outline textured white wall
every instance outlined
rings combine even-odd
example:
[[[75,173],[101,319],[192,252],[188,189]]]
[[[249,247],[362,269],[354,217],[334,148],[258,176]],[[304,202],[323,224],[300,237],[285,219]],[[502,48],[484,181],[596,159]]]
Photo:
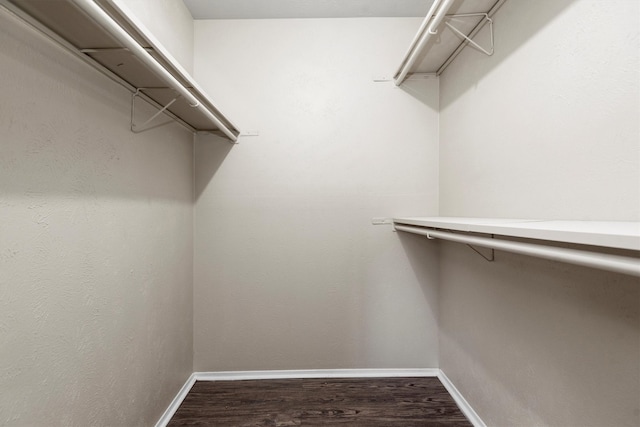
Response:
[[[388,83],[373,83],[373,77],[392,73],[419,25],[420,19],[312,19],[288,20],[195,21],[195,76],[244,131],[259,130],[260,137],[243,137],[236,147],[211,137],[196,142],[195,325],[194,365],[196,370],[339,368],[437,367],[436,265],[411,236],[401,241],[387,226],[371,226],[371,217],[437,213],[437,114],[438,84],[435,79],[410,83],[411,94]],[[425,262],[409,258],[405,252],[420,253]]]
[[[441,108],[440,194],[441,214],[466,216],[593,220],[640,220],[640,124],[638,117],[640,99],[638,22],[638,2],[627,0],[607,2],[576,0],[530,2],[519,0],[508,0],[496,20],[496,54],[489,58],[469,48],[442,77]]]
[[[496,54],[490,59],[468,48],[441,77],[440,214],[445,215],[600,220],[640,220],[639,42],[638,27],[639,7],[638,1],[552,0],[538,1],[508,0],[495,17]],[[620,426],[640,426],[640,285],[636,278],[497,252],[497,261],[489,264],[463,246],[443,243],[441,256],[440,329],[441,367],[489,425]]]
[[[133,14],[167,50],[189,74],[193,74],[193,50],[194,21],[189,11],[182,0],[113,0]]]
[[[176,124],[136,135],[129,131],[129,93],[2,12],[0,16],[0,194],[0,425],[15,426],[74,425],[146,426],[154,424],[192,370],[192,173],[192,135]]]

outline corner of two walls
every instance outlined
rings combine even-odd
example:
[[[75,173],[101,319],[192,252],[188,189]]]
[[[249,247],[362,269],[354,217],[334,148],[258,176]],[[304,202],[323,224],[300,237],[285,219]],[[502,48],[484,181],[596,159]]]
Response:
[[[0,94],[0,218],[0,425],[153,425],[192,371],[193,193],[193,145],[192,134],[175,123],[137,135],[129,131],[130,93],[2,10],[0,14]],[[140,114],[154,114],[151,109]]]
[[[638,2],[619,0],[606,3],[590,0],[506,1],[494,18],[496,53],[490,58],[468,47],[441,76],[440,214],[452,216],[635,221],[640,219],[639,91]],[[640,287],[638,278],[500,252],[490,264],[460,244],[441,243],[440,274],[440,365],[487,425],[636,426],[640,423]]]

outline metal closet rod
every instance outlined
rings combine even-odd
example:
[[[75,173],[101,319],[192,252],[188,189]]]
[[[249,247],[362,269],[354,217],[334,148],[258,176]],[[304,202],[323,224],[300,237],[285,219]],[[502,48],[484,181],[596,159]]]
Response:
[[[411,44],[400,67],[395,75],[394,82],[396,86],[400,86],[404,81],[412,66],[414,65],[425,46],[430,39],[432,35],[437,34],[437,28],[445,17],[446,14],[453,4],[454,0],[435,0],[422,23],[419,30]],[[431,24],[428,23],[433,18]]]
[[[587,251],[535,244],[472,236],[443,231],[397,224],[395,230],[422,235],[430,239],[441,239],[470,245],[479,246],[547,259],[621,273],[640,277],[640,261],[636,258],[624,256],[589,252]]]
[[[107,30],[139,59],[157,73],[169,86],[177,91],[180,95],[186,99],[191,106],[198,109],[208,118],[228,137],[233,141],[237,141],[237,136],[229,129],[181,83],[170,73],[143,47],[132,37],[96,3],[92,0],[73,0],[76,5]]]

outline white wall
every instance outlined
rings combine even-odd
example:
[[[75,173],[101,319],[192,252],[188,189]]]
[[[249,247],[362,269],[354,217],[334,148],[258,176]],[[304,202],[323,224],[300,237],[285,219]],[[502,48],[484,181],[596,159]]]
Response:
[[[495,17],[496,54],[491,59],[468,48],[441,77],[440,210],[441,215],[600,220],[640,220],[639,42],[638,1],[552,0],[540,1],[508,0]],[[640,426],[640,286],[636,278],[498,252],[495,263],[488,263],[462,245],[443,244],[441,248],[440,331],[440,365],[488,425]]]
[[[496,20],[496,54],[490,58],[469,48],[442,77],[441,110],[441,213],[446,215],[591,220],[640,220],[640,143],[638,57],[638,2],[631,0],[608,1],[606,7],[600,1],[570,0],[531,2],[508,0]]]
[[[129,92],[2,13],[0,19],[0,209],[0,425],[15,426],[74,425],[147,426],[155,423],[192,370],[192,196],[193,186],[192,135],[176,124],[137,135],[129,132]]]
[[[189,11],[182,0],[115,0],[120,6],[128,11],[139,20],[142,25],[151,33],[168,52],[189,74],[193,75],[193,51],[194,21]]]
[[[372,227],[371,217],[416,214],[430,215],[437,213],[437,111],[438,85],[435,79],[410,83],[412,95],[387,83],[373,83],[373,77],[392,73],[419,25],[420,19],[312,19],[290,20],[195,21],[195,77],[244,131],[259,130],[260,137],[242,137],[237,147],[212,137],[196,142],[195,325],[194,370],[437,367],[437,273],[435,259],[422,252],[425,262],[412,262],[406,253],[417,245],[416,238],[399,239],[388,226]]]

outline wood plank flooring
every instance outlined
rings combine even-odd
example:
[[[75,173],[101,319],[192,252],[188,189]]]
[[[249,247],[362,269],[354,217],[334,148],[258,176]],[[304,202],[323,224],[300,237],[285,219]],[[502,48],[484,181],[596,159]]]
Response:
[[[437,378],[297,379],[196,382],[169,424],[170,427],[189,426],[307,426],[332,425],[373,427],[382,426],[471,426],[444,387]]]

